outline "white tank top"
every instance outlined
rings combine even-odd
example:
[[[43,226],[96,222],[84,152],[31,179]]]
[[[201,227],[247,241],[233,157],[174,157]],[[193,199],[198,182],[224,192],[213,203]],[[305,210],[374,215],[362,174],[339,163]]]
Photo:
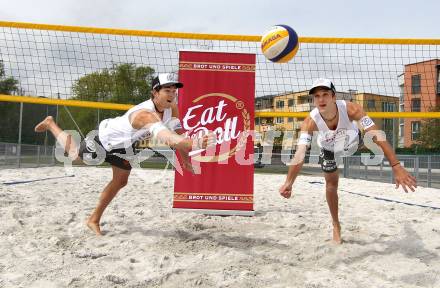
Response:
[[[346,152],[354,144],[358,145],[358,138],[359,130],[357,126],[355,121],[350,121],[348,115],[346,106],[346,102],[343,100],[336,100],[336,104],[338,108],[339,118],[336,130],[330,130],[324,120],[321,116],[319,112],[318,108],[314,108],[310,113],[310,115],[313,120],[318,128],[318,132],[317,143],[319,147],[332,152],[338,151],[343,148]],[[335,143],[338,143],[338,144],[335,150]],[[343,145],[344,146],[340,146],[339,143]]]
[[[143,109],[153,112],[157,112],[156,111],[153,101],[150,99],[135,106],[128,110],[124,115],[114,118],[106,119],[100,122],[99,129],[99,138],[104,147],[107,151],[111,151],[113,149],[128,148],[136,141],[142,139],[148,139],[151,135],[147,128],[138,129],[134,129],[130,123],[129,116],[134,112]],[[169,108],[164,110],[162,122],[165,124],[172,118],[172,109]]]

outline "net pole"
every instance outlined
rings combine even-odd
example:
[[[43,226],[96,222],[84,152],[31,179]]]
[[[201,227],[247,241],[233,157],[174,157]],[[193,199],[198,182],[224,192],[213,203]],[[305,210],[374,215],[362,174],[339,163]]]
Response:
[[[21,166],[21,151],[22,133],[22,124],[23,106],[23,102],[20,102],[19,125],[18,145],[17,150],[18,164],[18,168],[22,167]]]

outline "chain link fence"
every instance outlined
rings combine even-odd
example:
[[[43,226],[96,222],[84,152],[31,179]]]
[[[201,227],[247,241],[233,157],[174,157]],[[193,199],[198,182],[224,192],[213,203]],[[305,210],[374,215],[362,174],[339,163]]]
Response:
[[[46,166],[52,166],[56,164],[55,156],[54,152],[56,147],[52,146],[35,145],[8,143],[0,142],[0,169],[13,168],[32,168]]]
[[[418,185],[426,187],[431,187],[440,188],[440,155],[397,155],[398,158],[402,166],[414,176],[416,177]],[[368,180],[392,183],[394,182],[392,170],[388,161],[384,159],[379,165],[374,166],[370,166],[362,164],[360,156],[352,156],[344,158],[343,176],[347,178],[364,179]]]
[[[31,168],[47,166],[53,166],[58,163],[55,158],[55,146],[34,145],[9,143],[0,142],[0,169],[11,168]],[[397,155],[401,165],[416,177],[419,186],[440,188],[440,155]],[[361,156],[344,157],[343,162],[339,167],[341,176],[346,178],[361,179],[389,183],[394,183],[393,173],[388,161],[384,158],[379,165],[363,165]],[[287,173],[288,167],[285,163],[288,162],[292,155],[287,153],[278,153],[266,154],[256,151],[254,157],[255,165],[255,172],[270,173]],[[142,167],[159,168],[167,163],[167,158],[171,159],[174,155],[169,155],[169,157],[163,157],[167,153],[174,153],[171,151],[160,151],[161,154],[157,153],[152,157],[146,160]],[[301,172],[310,175],[323,175],[319,164],[307,163],[310,157],[318,157],[318,155],[308,156]]]
[[[440,155],[396,155],[404,168],[417,178],[417,185],[425,187],[440,188]],[[388,161],[384,158],[379,165],[364,165],[362,162],[362,156],[355,156],[343,157],[343,162],[339,167],[340,175],[345,178],[362,179],[387,183],[394,183],[394,176]],[[284,153],[277,153],[267,154],[255,152],[255,172],[268,173],[287,173],[288,167],[286,164],[292,156],[292,154]],[[323,173],[319,164],[312,164],[318,161],[308,161],[313,157],[317,159],[319,155],[311,155],[306,157],[306,161],[301,171],[302,174],[319,176]],[[270,159],[270,163],[263,160]]]

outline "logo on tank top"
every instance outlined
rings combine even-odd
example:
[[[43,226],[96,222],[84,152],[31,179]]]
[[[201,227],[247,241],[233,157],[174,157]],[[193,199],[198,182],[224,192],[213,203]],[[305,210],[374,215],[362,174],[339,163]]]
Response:
[[[367,127],[371,125],[373,123],[372,119],[371,119],[368,117],[363,117],[361,120],[361,124],[363,127]]]
[[[334,142],[339,140],[340,139],[345,139],[345,138],[347,134],[347,129],[343,128],[340,128],[335,131],[331,131],[331,130],[325,132],[324,136],[323,137],[323,141],[327,144],[331,144]]]
[[[358,145],[359,143],[358,135],[358,131],[344,128],[340,128],[335,131],[326,131],[323,135],[321,139],[321,143],[324,149],[336,152],[342,152],[342,151],[346,152],[353,149],[353,147]]]

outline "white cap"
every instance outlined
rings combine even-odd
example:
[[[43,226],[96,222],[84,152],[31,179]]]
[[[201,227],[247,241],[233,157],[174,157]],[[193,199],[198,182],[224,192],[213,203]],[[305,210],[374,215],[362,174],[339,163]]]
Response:
[[[315,88],[320,87],[326,88],[333,91],[335,94],[336,92],[335,87],[331,80],[324,78],[319,78],[315,80],[312,86],[309,91],[309,94],[313,94]]]
[[[177,75],[173,73],[162,73],[155,77],[152,81],[152,89],[154,89],[160,86],[165,86],[165,85],[169,86],[174,85],[177,87],[175,88],[182,88],[183,86],[183,84],[177,80]]]

